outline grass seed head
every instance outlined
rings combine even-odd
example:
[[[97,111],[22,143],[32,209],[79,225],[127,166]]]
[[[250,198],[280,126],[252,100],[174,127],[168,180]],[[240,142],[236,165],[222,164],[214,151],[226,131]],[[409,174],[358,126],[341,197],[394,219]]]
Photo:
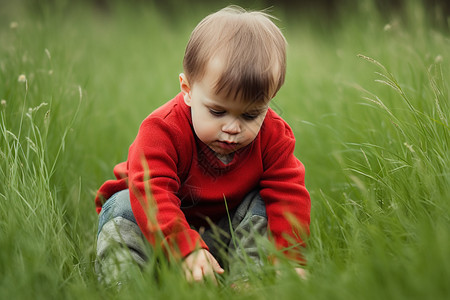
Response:
[[[410,145],[406,142],[404,142],[404,144],[413,154],[415,152],[412,145]]]
[[[19,75],[18,80],[18,82],[26,82],[26,80],[27,80],[25,75],[24,74],[20,74],[22,75]]]
[[[435,59],[435,63],[440,63],[444,60],[443,59],[442,55],[437,55]]]

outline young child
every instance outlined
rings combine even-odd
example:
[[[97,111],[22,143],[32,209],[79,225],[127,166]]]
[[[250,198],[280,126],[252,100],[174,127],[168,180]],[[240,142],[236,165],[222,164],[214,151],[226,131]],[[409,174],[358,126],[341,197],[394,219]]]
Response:
[[[181,93],[148,116],[142,123],[136,138],[129,149],[128,160],[114,167],[115,180],[109,180],[102,185],[95,200],[97,211],[100,215],[97,248],[97,266],[100,273],[114,272],[107,268],[114,262],[107,260],[113,241],[124,244],[137,264],[143,265],[147,259],[145,249],[147,241],[152,245],[161,245],[167,255],[179,258],[188,280],[200,281],[206,278],[214,279],[215,273],[223,273],[223,254],[237,253],[252,258],[257,265],[261,259],[253,232],[265,236],[292,261],[300,263],[296,270],[302,278],[306,273],[300,266],[304,261],[299,249],[304,245],[302,236],[309,234],[310,212],[310,198],[304,184],[304,165],[294,156],[295,138],[288,124],[268,106],[284,82],[286,66],[286,41],[278,27],[270,20],[270,16],[262,12],[249,12],[237,7],[228,7],[204,18],[194,30],[187,45],[183,62],[184,72],[179,75]],[[238,242],[230,240],[229,219]],[[219,241],[213,238],[216,226],[221,229]]]

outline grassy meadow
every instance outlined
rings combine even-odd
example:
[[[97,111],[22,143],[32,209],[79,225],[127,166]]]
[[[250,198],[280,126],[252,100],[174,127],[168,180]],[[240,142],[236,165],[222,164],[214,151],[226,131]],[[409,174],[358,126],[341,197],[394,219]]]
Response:
[[[383,11],[372,1],[345,2],[331,17],[313,9],[283,9],[275,5],[272,10],[289,43],[287,76],[285,84],[271,105],[292,127],[297,139],[296,154],[306,166],[306,183],[312,198],[311,231],[307,251],[309,280],[301,280],[286,267],[278,277],[269,266],[242,290],[230,288],[226,274],[219,285],[186,283],[179,269],[163,262],[157,266],[158,280],[153,266],[133,275],[133,280],[119,290],[99,284],[94,271],[97,216],[94,206],[95,192],[104,181],[113,177],[112,169],[115,164],[126,159],[128,147],[135,137],[140,122],[153,110],[178,93],[178,75],[182,70],[184,47],[194,26],[207,14],[230,3],[217,1],[206,6],[181,4],[175,8],[169,3],[164,7],[152,3],[119,1],[75,4],[68,1],[0,1],[0,299],[99,299],[103,298],[228,299],[444,299],[450,296],[450,125],[450,37],[449,18],[437,8],[425,8],[420,1],[406,1],[402,9]],[[263,2],[242,2],[234,2],[252,10],[266,8]]]

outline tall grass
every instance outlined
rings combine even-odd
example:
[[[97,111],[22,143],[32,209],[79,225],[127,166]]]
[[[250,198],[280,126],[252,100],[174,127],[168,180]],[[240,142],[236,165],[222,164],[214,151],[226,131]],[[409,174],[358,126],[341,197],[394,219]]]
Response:
[[[119,291],[99,284],[93,269],[97,220],[93,202],[94,193],[104,180],[111,178],[113,164],[126,159],[127,150],[143,117],[176,94],[184,47],[192,28],[210,10],[205,8],[184,9],[185,14],[172,15],[153,3],[114,3],[105,7],[86,3],[74,5],[61,0],[48,5],[32,1],[2,2],[0,12],[0,270],[0,298],[142,298],[146,297],[165,298],[295,298],[340,299],[419,298],[442,299],[449,295],[450,265],[447,258],[450,248],[449,196],[450,192],[449,110],[450,46],[448,20],[436,18],[418,1],[407,1],[402,11],[381,13],[371,0],[344,5],[334,19],[325,21],[321,15],[293,8],[288,12],[274,8],[289,42],[287,81],[272,105],[291,125],[297,137],[296,153],[307,168],[307,185],[312,197],[312,221],[307,253],[310,278],[303,282],[287,270],[279,277],[268,267],[263,275],[252,278],[250,288],[233,291],[226,275],[220,285],[187,285],[177,267],[152,261],[144,272],[132,274],[133,281]],[[227,4],[209,4],[213,11]]]

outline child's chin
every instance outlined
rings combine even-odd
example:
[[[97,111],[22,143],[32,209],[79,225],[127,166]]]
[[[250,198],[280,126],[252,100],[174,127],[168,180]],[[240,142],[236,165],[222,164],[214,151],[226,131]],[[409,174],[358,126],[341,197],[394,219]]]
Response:
[[[213,149],[213,150],[216,155],[225,156],[230,155],[236,151],[225,151],[221,149]]]
[[[216,145],[212,146],[210,146],[211,150],[217,154],[220,155],[224,156],[225,155],[229,155],[233,153],[238,149],[235,147],[224,148]]]

